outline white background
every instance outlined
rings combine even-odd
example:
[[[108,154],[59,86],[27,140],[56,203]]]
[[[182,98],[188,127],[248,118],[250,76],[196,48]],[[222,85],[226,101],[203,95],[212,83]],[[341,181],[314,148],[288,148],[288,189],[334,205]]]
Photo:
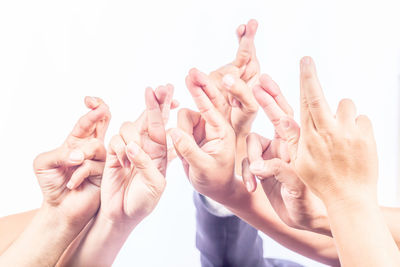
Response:
[[[195,107],[184,85],[184,77],[192,66],[208,72],[232,60],[237,46],[235,27],[253,17],[260,23],[256,41],[257,50],[263,72],[270,74],[279,84],[298,114],[298,62],[302,55],[311,55],[316,60],[321,82],[333,111],[341,97],[353,98],[361,113],[369,115],[373,122],[380,155],[380,178],[379,191],[381,203],[388,205],[397,205],[399,96],[400,52],[400,11],[396,1],[212,1],[167,1],[163,0],[129,1],[76,1],[32,1],[0,0],[0,7],[0,194],[0,216],[36,208],[41,204],[41,194],[31,168],[33,158],[39,153],[56,147],[61,144],[80,115],[86,112],[82,101],[85,95],[101,96],[110,106],[113,116],[107,140],[116,132],[123,121],[135,119],[144,108],[144,88],[170,82],[176,86],[176,97],[185,107]],[[198,255],[194,245],[194,210],[191,196],[192,192],[179,163],[175,161],[168,170],[168,185],[161,202],[155,212],[134,231],[115,262],[115,266],[199,266]],[[319,265],[287,251],[266,238],[265,255],[271,257],[287,257],[312,267]],[[259,113],[253,129],[271,138],[273,131],[264,114]],[[177,121],[173,112],[170,126]]]

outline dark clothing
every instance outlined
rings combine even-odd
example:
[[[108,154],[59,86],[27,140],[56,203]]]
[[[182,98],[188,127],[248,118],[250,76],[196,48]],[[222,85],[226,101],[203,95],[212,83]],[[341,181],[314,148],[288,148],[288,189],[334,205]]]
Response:
[[[199,250],[201,254],[201,263],[202,267],[277,267],[300,267],[303,266],[287,260],[273,259],[264,259],[263,254],[263,242],[257,230],[236,216],[220,217],[211,214],[205,205],[201,195],[195,192],[194,195],[194,201],[196,208],[196,246]]]

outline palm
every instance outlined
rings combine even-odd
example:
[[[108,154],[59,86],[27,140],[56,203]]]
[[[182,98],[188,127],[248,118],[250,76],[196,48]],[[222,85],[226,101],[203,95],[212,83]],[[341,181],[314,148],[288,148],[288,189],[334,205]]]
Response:
[[[197,169],[193,169],[188,166],[188,177],[192,184],[201,192],[203,186],[208,187],[208,183],[215,184],[216,182],[225,183],[230,180],[232,176],[225,171],[228,170],[233,169],[234,159],[235,147],[231,145],[234,141],[234,136],[233,132],[228,133],[223,137],[214,127],[207,123],[206,123],[202,117],[199,124],[193,128],[193,134],[196,142],[203,151],[211,156],[215,155],[209,167],[213,172],[213,177],[203,177],[203,171]],[[222,168],[218,167],[221,163],[225,166]]]
[[[303,223],[313,221],[310,219],[325,213],[323,203],[313,194],[310,191],[299,178],[294,167],[294,161],[290,161],[289,150],[288,152],[287,142],[284,138],[286,131],[281,124],[283,118],[293,118],[293,111],[282,94],[278,86],[269,76],[263,75],[260,79],[261,85],[254,88],[254,93],[257,100],[267,115],[274,126],[275,130],[275,136],[273,140],[268,141],[270,145],[264,145],[262,156],[264,160],[280,159],[279,169],[273,178],[267,177],[261,181],[264,190],[277,214],[288,224],[295,227],[302,227]],[[299,126],[293,121],[292,127],[300,131]]]
[[[257,108],[255,108],[253,112],[249,112],[244,109],[240,106],[232,106],[229,99],[233,96],[226,90],[222,84],[223,77],[227,74],[229,74],[240,77],[243,72],[236,67],[232,65],[226,65],[215,71],[210,74],[210,79],[215,87],[219,90],[223,96],[220,99],[219,103],[216,103],[216,106],[221,113],[230,124],[236,133],[243,132],[247,133],[250,131],[251,127],[248,122],[252,122],[255,117],[257,112]],[[251,94],[251,89],[254,83],[255,84],[254,80],[255,76],[258,81],[258,75],[255,75],[252,79],[248,81],[244,81],[246,86],[243,90],[248,90]],[[254,107],[258,107],[255,98],[253,100]]]
[[[120,133],[111,140],[101,189],[101,208],[103,213],[114,221],[120,221],[136,219],[142,219],[150,213],[155,207],[159,200],[164,189],[168,154],[164,124],[167,122],[173,94],[173,87],[170,85],[158,87],[155,93],[150,88],[146,89],[146,102],[147,110],[134,122],[126,122],[121,126]],[[126,151],[128,143],[134,143],[141,148],[153,167],[149,166],[143,166],[143,168],[153,168],[157,171],[156,176],[160,179],[151,179],[143,173],[143,169],[132,163],[132,159],[129,159]]]
[[[134,166],[131,168],[123,168],[120,164],[116,156],[112,156],[107,159],[107,165],[104,172],[104,180],[102,186],[102,209],[113,217],[119,220],[129,219],[142,213],[147,214],[153,209],[159,198],[159,195],[151,185],[149,185],[146,179],[141,172],[138,172]],[[153,159],[160,171],[165,174],[167,159],[166,154],[166,146],[153,141],[149,136],[147,132],[142,132],[141,139],[141,146],[146,153]],[[117,176],[121,178],[116,179]],[[112,213],[117,212],[117,214]]]
[[[105,159],[103,155],[104,149],[102,143],[108,123],[110,115],[107,107],[100,99],[99,105],[93,106],[91,100],[85,99],[87,106],[93,109],[79,120],[72,132],[67,138],[63,145],[56,150],[39,155],[35,161],[35,173],[43,193],[45,202],[58,207],[63,214],[72,218],[85,218],[96,211],[98,207],[100,192],[100,183]],[[66,156],[68,151],[73,151],[75,150],[83,151],[85,155],[83,161],[78,165],[70,166],[60,162],[66,159],[54,159],[54,155],[60,154]],[[73,190],[67,187],[68,182],[76,178],[80,179]]]

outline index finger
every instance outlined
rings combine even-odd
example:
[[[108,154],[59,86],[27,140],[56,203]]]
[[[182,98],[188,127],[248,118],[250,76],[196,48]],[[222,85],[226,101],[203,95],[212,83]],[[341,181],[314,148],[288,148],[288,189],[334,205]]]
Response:
[[[72,130],[71,135],[77,138],[85,138],[95,134],[97,138],[103,139],[110,119],[110,113],[108,107],[103,103],[102,103],[80,118]],[[99,131],[97,131],[97,123],[102,123],[103,125]]]
[[[158,102],[154,92],[151,88],[147,87],[145,93],[146,111],[147,115],[147,119],[148,127],[147,126],[149,136],[152,140],[159,144],[166,145],[166,137],[163,118],[160,108],[159,102]]]
[[[237,53],[236,58],[233,63],[236,67],[240,68],[247,64],[253,56],[255,51],[254,43],[254,39],[258,26],[258,24],[256,20],[252,19],[246,24],[248,25],[242,25],[238,27],[237,33],[239,40],[239,47]]]
[[[195,70],[191,70],[190,75],[186,77],[186,84],[199,110],[205,121],[213,127],[220,128],[226,122],[220,113],[213,104],[212,102],[204,91],[203,87],[207,85],[202,82],[206,81],[200,81],[196,78],[199,76],[193,74],[198,70],[193,69]]]
[[[282,93],[278,85],[269,75],[265,74],[262,74],[260,78],[260,83],[261,85],[270,96],[272,96],[275,101],[281,109],[281,110],[285,112],[287,116],[293,117],[293,110]]]
[[[311,57],[303,57],[301,61],[300,76],[300,89],[304,98],[305,99],[301,100],[306,102],[301,105],[303,109],[301,117],[306,116],[308,111],[311,116],[312,120],[316,128],[316,129],[327,128],[331,124],[333,119],[333,115],[325,98],[317,76],[315,65]],[[302,118],[302,120],[306,121],[306,118]]]

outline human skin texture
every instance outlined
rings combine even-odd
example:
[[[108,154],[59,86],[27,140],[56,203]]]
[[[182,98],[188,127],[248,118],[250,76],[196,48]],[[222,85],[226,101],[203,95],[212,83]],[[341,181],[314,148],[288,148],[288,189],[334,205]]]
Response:
[[[52,151],[41,154],[34,160],[34,170],[43,194],[43,203],[24,230],[0,257],[0,265],[5,266],[54,266],[63,252],[85,226],[97,211],[100,194],[100,182],[106,154],[103,142],[110,118],[110,113],[108,108],[100,98],[85,97],[85,105],[92,110],[80,118],[78,122],[62,146]]]
[[[300,137],[290,132],[287,136],[289,154],[296,172],[302,180],[311,190],[317,196],[323,201],[327,210],[332,232],[339,254],[340,260],[343,266],[399,266],[400,259],[398,250],[378,205],[377,196],[378,159],[372,126],[368,118],[363,115],[357,116],[355,105],[351,100],[345,99],[341,101],[335,115],[330,110],[317,77],[315,65],[311,57],[304,57],[300,63],[301,132]],[[287,121],[282,121],[283,127],[290,125]]]
[[[166,185],[165,177],[168,161],[167,156],[168,152],[167,145],[165,127],[168,118],[170,107],[174,108],[177,104],[172,100],[173,92],[172,84],[158,87],[155,92],[150,88],[146,89],[145,97],[146,109],[135,122],[126,122],[120,127],[120,132],[111,139],[107,153],[107,157],[101,187],[101,207],[93,222],[75,242],[64,255],[58,266],[111,266],[120,249],[134,228],[146,217],[151,213],[158,203]]]

